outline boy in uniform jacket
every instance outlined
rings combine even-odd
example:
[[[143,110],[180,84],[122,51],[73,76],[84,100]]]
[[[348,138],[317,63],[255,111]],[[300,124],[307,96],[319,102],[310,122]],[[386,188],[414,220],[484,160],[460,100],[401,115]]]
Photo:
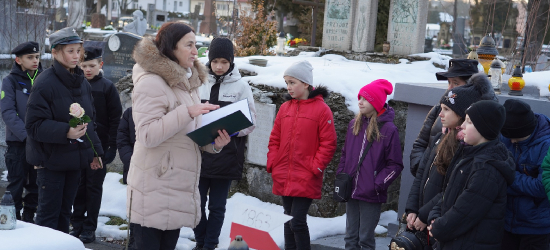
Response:
[[[2,118],[6,125],[6,143],[8,147],[5,156],[5,161],[8,172],[7,178],[9,182],[7,190],[11,192],[15,203],[17,219],[27,222],[34,223],[34,215],[37,209],[38,197],[38,192],[36,182],[36,171],[32,165],[27,163],[25,149],[26,145],[27,133],[25,129],[25,118],[27,103],[35,78],[43,71],[39,61],[40,56],[38,43],[30,41],[21,44],[12,50],[12,54],[16,54],[16,58],[9,75],[3,79],[1,91],[1,98],[0,105],[2,114]],[[26,194],[23,198],[23,189],[26,189]],[[21,211],[24,205],[23,218],[21,215]]]
[[[84,75],[91,85],[93,98],[96,114],[97,135],[105,152],[103,159],[103,164],[108,164],[112,162],[116,155],[116,141],[117,131],[120,120],[122,109],[119,95],[113,83],[104,77],[101,68],[103,64],[102,59],[102,49],[97,47],[85,47],[84,61],[81,64]],[[73,228],[70,234],[80,239],[85,243],[89,243],[95,241],[95,231],[97,227],[97,220],[100,208],[103,188],[103,184],[106,174],[106,167],[95,170],[87,168],[81,172],[81,180],[73,206],[74,211],[71,217],[71,223]]]

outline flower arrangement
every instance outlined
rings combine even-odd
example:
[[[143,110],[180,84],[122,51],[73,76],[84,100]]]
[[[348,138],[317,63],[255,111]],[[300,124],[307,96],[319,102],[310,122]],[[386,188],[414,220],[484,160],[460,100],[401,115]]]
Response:
[[[308,44],[306,39],[300,38],[295,38],[288,40],[286,45],[291,47],[295,48],[299,46],[307,46]]]
[[[87,115],[85,115],[85,111],[81,106],[79,103],[74,103],[70,105],[69,113],[73,118],[70,119],[69,122],[70,127],[74,128],[81,124],[88,123],[92,121],[90,117]],[[95,156],[99,158],[99,157],[93,145],[93,143],[90,138],[86,131],[86,136],[90,143]],[[82,142],[84,142],[80,139],[76,139],[77,141]],[[103,167],[101,164],[100,162],[100,166]]]

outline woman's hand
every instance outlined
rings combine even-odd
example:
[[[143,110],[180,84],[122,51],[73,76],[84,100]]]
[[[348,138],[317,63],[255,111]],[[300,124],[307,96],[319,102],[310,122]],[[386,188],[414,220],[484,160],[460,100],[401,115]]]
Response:
[[[427,224],[425,224],[417,217],[414,223],[414,228],[419,231],[423,231],[427,226]]]
[[[417,215],[414,213],[409,213],[407,216],[407,226],[410,230],[414,229],[414,223],[417,218]]]
[[[67,138],[70,139],[78,139],[83,136],[84,136],[87,130],[87,124],[89,123],[84,123],[86,124],[77,125],[77,127],[73,128],[71,127],[67,133]]]
[[[226,130],[221,130],[223,131],[218,130],[219,136],[215,139],[215,143],[214,146],[217,152],[218,151],[219,151],[226,145],[230,142],[230,137],[228,134]]]
[[[91,169],[94,170],[101,169],[103,168],[103,164],[101,158],[99,157],[94,157],[93,161],[90,165]]]
[[[203,114],[205,114],[211,111],[211,110],[215,110],[221,107],[218,105],[210,104],[207,102],[205,103],[198,104],[191,106],[189,106],[187,107],[189,115],[193,118]]]
[[[431,222],[431,223],[427,228],[429,232],[429,235],[432,237],[434,237],[432,233],[433,228],[433,224],[435,221],[435,220],[434,218]]]

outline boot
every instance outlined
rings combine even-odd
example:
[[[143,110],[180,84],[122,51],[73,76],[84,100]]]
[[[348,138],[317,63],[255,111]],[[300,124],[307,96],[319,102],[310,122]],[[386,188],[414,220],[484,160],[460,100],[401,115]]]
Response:
[[[22,219],[21,216],[21,210],[17,209],[16,210],[16,218],[17,220],[21,220]]]
[[[95,231],[88,230],[84,230],[80,235],[80,240],[84,243],[91,243],[95,241]]]
[[[295,232],[294,235],[296,242],[297,250],[311,250],[310,242],[310,238],[309,231],[304,231],[302,232]]]
[[[25,208],[23,212],[22,219],[25,222],[34,224],[35,223],[34,220],[36,210],[29,209]]]
[[[68,233],[72,236],[76,238],[79,238],[82,232],[82,228],[80,227],[73,227],[71,231]]]

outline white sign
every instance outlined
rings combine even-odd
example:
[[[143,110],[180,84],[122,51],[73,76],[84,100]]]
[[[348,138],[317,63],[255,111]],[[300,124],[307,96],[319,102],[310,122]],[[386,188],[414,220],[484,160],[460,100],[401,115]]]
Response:
[[[271,211],[263,209],[257,207],[249,206],[245,204],[239,204],[235,209],[232,222],[236,223],[263,231],[268,232],[282,225],[286,222],[293,218],[292,217],[284,214]]]
[[[248,136],[247,161],[254,164],[265,166],[267,165],[267,158],[269,139],[273,126],[275,115],[276,105],[272,104],[267,104],[255,102],[256,114],[256,120],[255,129]]]

